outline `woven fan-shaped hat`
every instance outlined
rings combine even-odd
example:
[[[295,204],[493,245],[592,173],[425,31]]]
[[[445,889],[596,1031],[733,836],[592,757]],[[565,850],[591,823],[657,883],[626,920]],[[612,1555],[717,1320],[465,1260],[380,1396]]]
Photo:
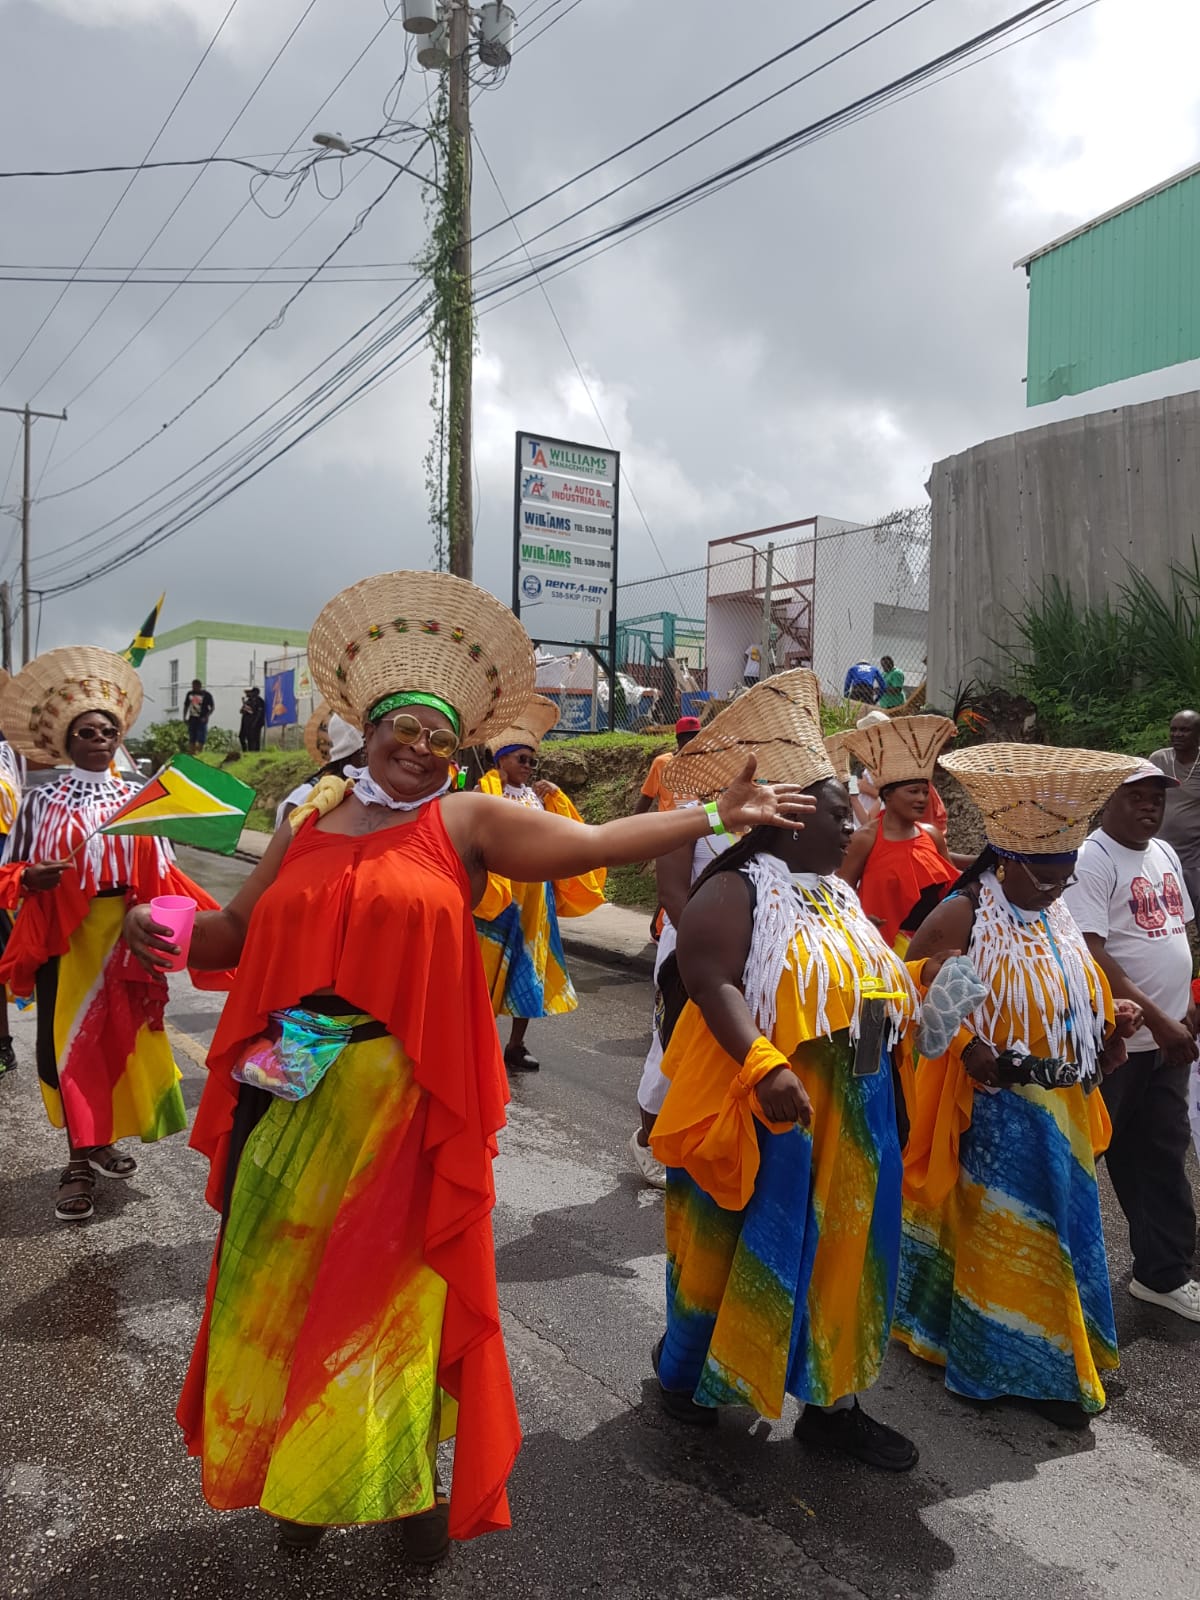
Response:
[[[460,716],[462,745],[482,744],[516,719],[534,692],[535,664],[530,638],[509,608],[470,582],[448,574],[400,570],[365,579],[333,597],[318,617],[308,639],[310,673],[335,712],[360,725],[380,699],[406,690],[435,694],[452,705]]]
[[[825,746],[839,781],[844,784],[848,784],[851,778],[851,754],[846,742],[846,734],[843,732],[825,737]]]
[[[1106,752],[1019,744],[996,743],[977,746],[943,757],[944,768],[959,780],[983,815],[987,839],[995,848],[1021,855],[1052,855],[1076,851],[1084,841],[1092,818],[1121,783],[1139,769],[1138,759]]]
[[[941,750],[956,732],[956,725],[948,718],[932,715],[921,715],[894,720],[890,719],[854,729],[845,735],[846,748],[871,774],[880,790],[892,784],[932,779]]]
[[[72,722],[89,711],[103,711],[115,719],[123,737],[136,721],[143,705],[143,686],[134,668],[120,656],[98,647],[70,646],[50,651],[36,658],[0,688],[0,726],[9,742],[23,755],[41,763],[65,760],[67,735]]]
[[[558,723],[560,714],[559,707],[552,699],[540,694],[535,694],[512,724],[489,739],[488,748],[493,757],[501,750],[513,746],[519,746],[536,751],[544,738]]]
[[[760,681],[721,712],[664,767],[663,784],[675,795],[701,797],[718,793],[740,774],[752,753],[758,759],[757,779],[769,783],[794,783],[806,787],[837,776],[821,735],[819,718],[820,698],[819,680],[810,670],[799,668]]]

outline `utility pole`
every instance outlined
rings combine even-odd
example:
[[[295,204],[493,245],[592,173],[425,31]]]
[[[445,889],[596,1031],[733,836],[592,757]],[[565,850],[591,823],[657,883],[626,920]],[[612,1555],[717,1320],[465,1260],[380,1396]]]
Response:
[[[5,581],[0,584],[0,662],[5,672],[12,673],[11,607],[11,592],[9,583]]]
[[[20,416],[24,431],[23,446],[23,481],[21,527],[22,621],[22,665],[28,664],[31,655],[30,604],[30,522],[32,501],[31,484],[31,442],[32,424],[34,420],[52,420],[63,422],[67,421],[67,413],[44,413],[32,411],[28,403],[22,408],[0,407],[0,412]]]
[[[470,580],[473,576],[472,401],[474,324],[472,312],[472,273],[470,79],[471,18],[467,0],[448,0],[448,182],[452,187],[446,201],[456,215],[457,237],[453,266],[456,301],[449,358],[449,424],[448,457],[449,571]]]
[[[484,0],[473,9],[470,0],[401,0],[402,27],[417,38],[416,62],[425,70],[446,72],[447,166],[445,191],[441,198],[443,237],[454,241],[450,264],[449,306],[441,306],[447,331],[445,357],[448,368],[448,436],[445,449],[446,474],[445,505],[451,574],[473,578],[472,386],[474,343],[472,236],[472,163],[470,101],[472,63],[493,76],[484,86],[501,83],[512,61],[516,15],[508,0]],[[318,142],[336,150],[345,147],[339,136],[319,135]]]

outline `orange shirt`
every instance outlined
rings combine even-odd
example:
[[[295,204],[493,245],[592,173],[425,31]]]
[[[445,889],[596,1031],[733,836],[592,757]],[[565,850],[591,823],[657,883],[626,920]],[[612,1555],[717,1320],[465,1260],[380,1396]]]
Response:
[[[641,791],[643,796],[656,800],[658,811],[668,811],[675,808],[676,802],[674,794],[663,786],[663,773],[668,762],[672,759],[673,753],[668,751],[655,757],[649,770]]]

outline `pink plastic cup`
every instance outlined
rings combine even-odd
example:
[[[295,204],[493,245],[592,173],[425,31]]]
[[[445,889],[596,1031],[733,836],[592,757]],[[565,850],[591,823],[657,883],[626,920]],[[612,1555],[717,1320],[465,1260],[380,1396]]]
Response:
[[[182,971],[186,966],[198,902],[190,897],[180,896],[164,896],[151,899],[150,907],[154,920],[158,925],[168,928],[170,941],[180,946],[181,954],[171,960],[164,971]]]

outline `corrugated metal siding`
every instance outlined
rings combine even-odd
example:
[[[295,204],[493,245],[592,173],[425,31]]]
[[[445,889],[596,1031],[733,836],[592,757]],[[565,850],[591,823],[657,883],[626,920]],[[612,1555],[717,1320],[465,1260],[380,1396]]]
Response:
[[[1200,173],[1196,173],[1032,260],[1029,267],[1029,310],[1027,402],[1030,406],[1200,357]]]

